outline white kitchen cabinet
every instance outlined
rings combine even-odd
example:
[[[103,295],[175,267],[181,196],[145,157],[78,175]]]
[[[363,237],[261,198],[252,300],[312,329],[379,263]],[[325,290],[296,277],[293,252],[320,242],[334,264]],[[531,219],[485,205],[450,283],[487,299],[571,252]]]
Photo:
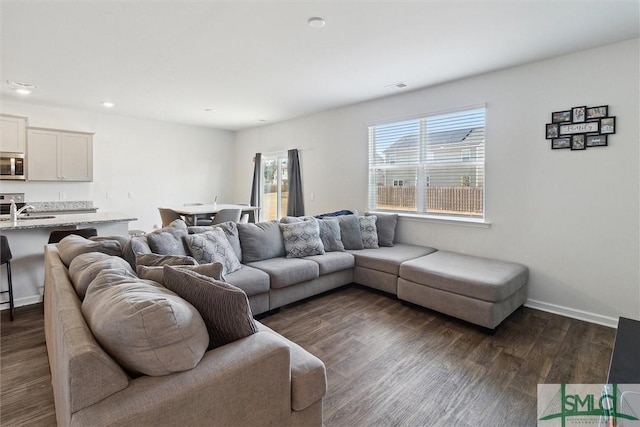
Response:
[[[93,181],[93,133],[40,128],[27,128],[27,180],[32,181]]]
[[[26,117],[0,114],[0,152],[19,153],[25,153],[26,145]]]

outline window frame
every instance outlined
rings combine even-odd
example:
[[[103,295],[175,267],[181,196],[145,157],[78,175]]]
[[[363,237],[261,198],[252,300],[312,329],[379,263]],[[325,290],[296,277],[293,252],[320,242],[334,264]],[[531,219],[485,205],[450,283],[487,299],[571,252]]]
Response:
[[[487,165],[486,150],[487,109],[485,103],[444,111],[432,112],[411,117],[370,124],[368,128],[368,211],[394,213],[407,218],[440,222],[488,226],[486,207],[486,169]],[[460,213],[436,213],[430,210],[426,198],[427,188],[431,185],[433,171],[446,164],[447,176],[450,180],[458,172],[461,183],[466,175],[466,184],[475,178],[475,185],[456,185],[453,187],[474,187],[481,188],[481,213],[477,215]],[[466,147],[461,145],[457,160],[438,160],[437,155],[427,144],[434,141],[428,142],[427,122],[452,117],[462,123],[466,112],[469,118],[477,115],[483,126],[468,127],[473,132],[477,129],[481,136],[480,144],[476,144],[471,139]],[[377,187],[380,181],[379,175],[382,170],[398,172],[401,168],[407,170],[414,165],[416,169],[415,180],[415,210],[384,208],[377,208]],[[401,128],[403,124],[416,122],[419,129],[417,163],[412,163],[413,157],[407,161],[398,163],[397,154],[391,153],[397,160],[391,164],[380,161],[381,152],[376,146],[377,131],[397,125]],[[475,171],[468,170],[454,171],[456,165],[464,167],[473,167]],[[453,127],[451,131],[466,129],[466,127]],[[466,141],[467,136],[459,142]],[[395,176],[392,180],[400,180]],[[402,138],[402,132],[397,133]],[[436,132],[429,132],[432,136]]]

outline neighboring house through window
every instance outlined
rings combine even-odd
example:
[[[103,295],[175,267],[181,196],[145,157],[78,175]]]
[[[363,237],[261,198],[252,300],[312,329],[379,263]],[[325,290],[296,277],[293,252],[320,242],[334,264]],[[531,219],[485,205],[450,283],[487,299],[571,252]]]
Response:
[[[427,215],[454,216],[478,219],[484,218],[485,118],[485,107],[442,114],[437,114],[411,120],[371,126],[369,132],[369,209],[408,212]]]
[[[274,155],[262,155],[262,203],[262,220],[266,221],[279,219],[286,214],[288,195],[288,182],[287,169],[288,159],[286,153]]]

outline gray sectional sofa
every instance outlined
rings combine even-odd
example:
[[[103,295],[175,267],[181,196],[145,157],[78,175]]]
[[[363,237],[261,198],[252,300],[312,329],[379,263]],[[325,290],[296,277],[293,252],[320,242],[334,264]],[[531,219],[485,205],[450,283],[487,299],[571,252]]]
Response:
[[[75,235],[45,249],[45,327],[59,425],[322,425],[322,399],[326,390],[326,372],[322,361],[255,321],[255,331],[240,339],[207,351],[191,369],[158,376],[133,373],[105,349],[87,321],[86,304],[81,295],[86,291],[90,300],[100,287],[93,276],[76,272],[70,264],[84,253],[101,252],[117,257],[116,267],[109,260],[104,268],[116,268],[118,262],[125,262],[120,271],[130,280],[156,278],[148,272],[174,274],[174,267],[162,267],[165,260],[169,264],[215,265],[214,279],[241,289],[253,315],[264,315],[286,305],[335,288],[354,283],[389,293],[402,300],[448,314],[492,330],[525,301],[528,271],[525,265],[462,255],[427,247],[394,242],[397,215],[343,215],[335,218],[284,218],[255,224],[226,223],[216,227],[188,227],[181,221],[146,235],[131,238],[102,237],[85,244]],[[189,280],[204,280],[200,273],[182,272]],[[149,282],[139,285],[148,290]]]

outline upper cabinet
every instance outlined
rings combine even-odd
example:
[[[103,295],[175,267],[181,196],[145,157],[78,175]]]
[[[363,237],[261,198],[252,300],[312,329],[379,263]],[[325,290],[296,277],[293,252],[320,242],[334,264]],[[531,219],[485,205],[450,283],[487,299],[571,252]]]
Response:
[[[27,137],[28,150],[27,157],[27,172],[29,181],[93,181],[93,133],[40,128],[27,128]]]
[[[26,147],[26,125],[27,117],[0,114],[0,152],[25,153]]]

